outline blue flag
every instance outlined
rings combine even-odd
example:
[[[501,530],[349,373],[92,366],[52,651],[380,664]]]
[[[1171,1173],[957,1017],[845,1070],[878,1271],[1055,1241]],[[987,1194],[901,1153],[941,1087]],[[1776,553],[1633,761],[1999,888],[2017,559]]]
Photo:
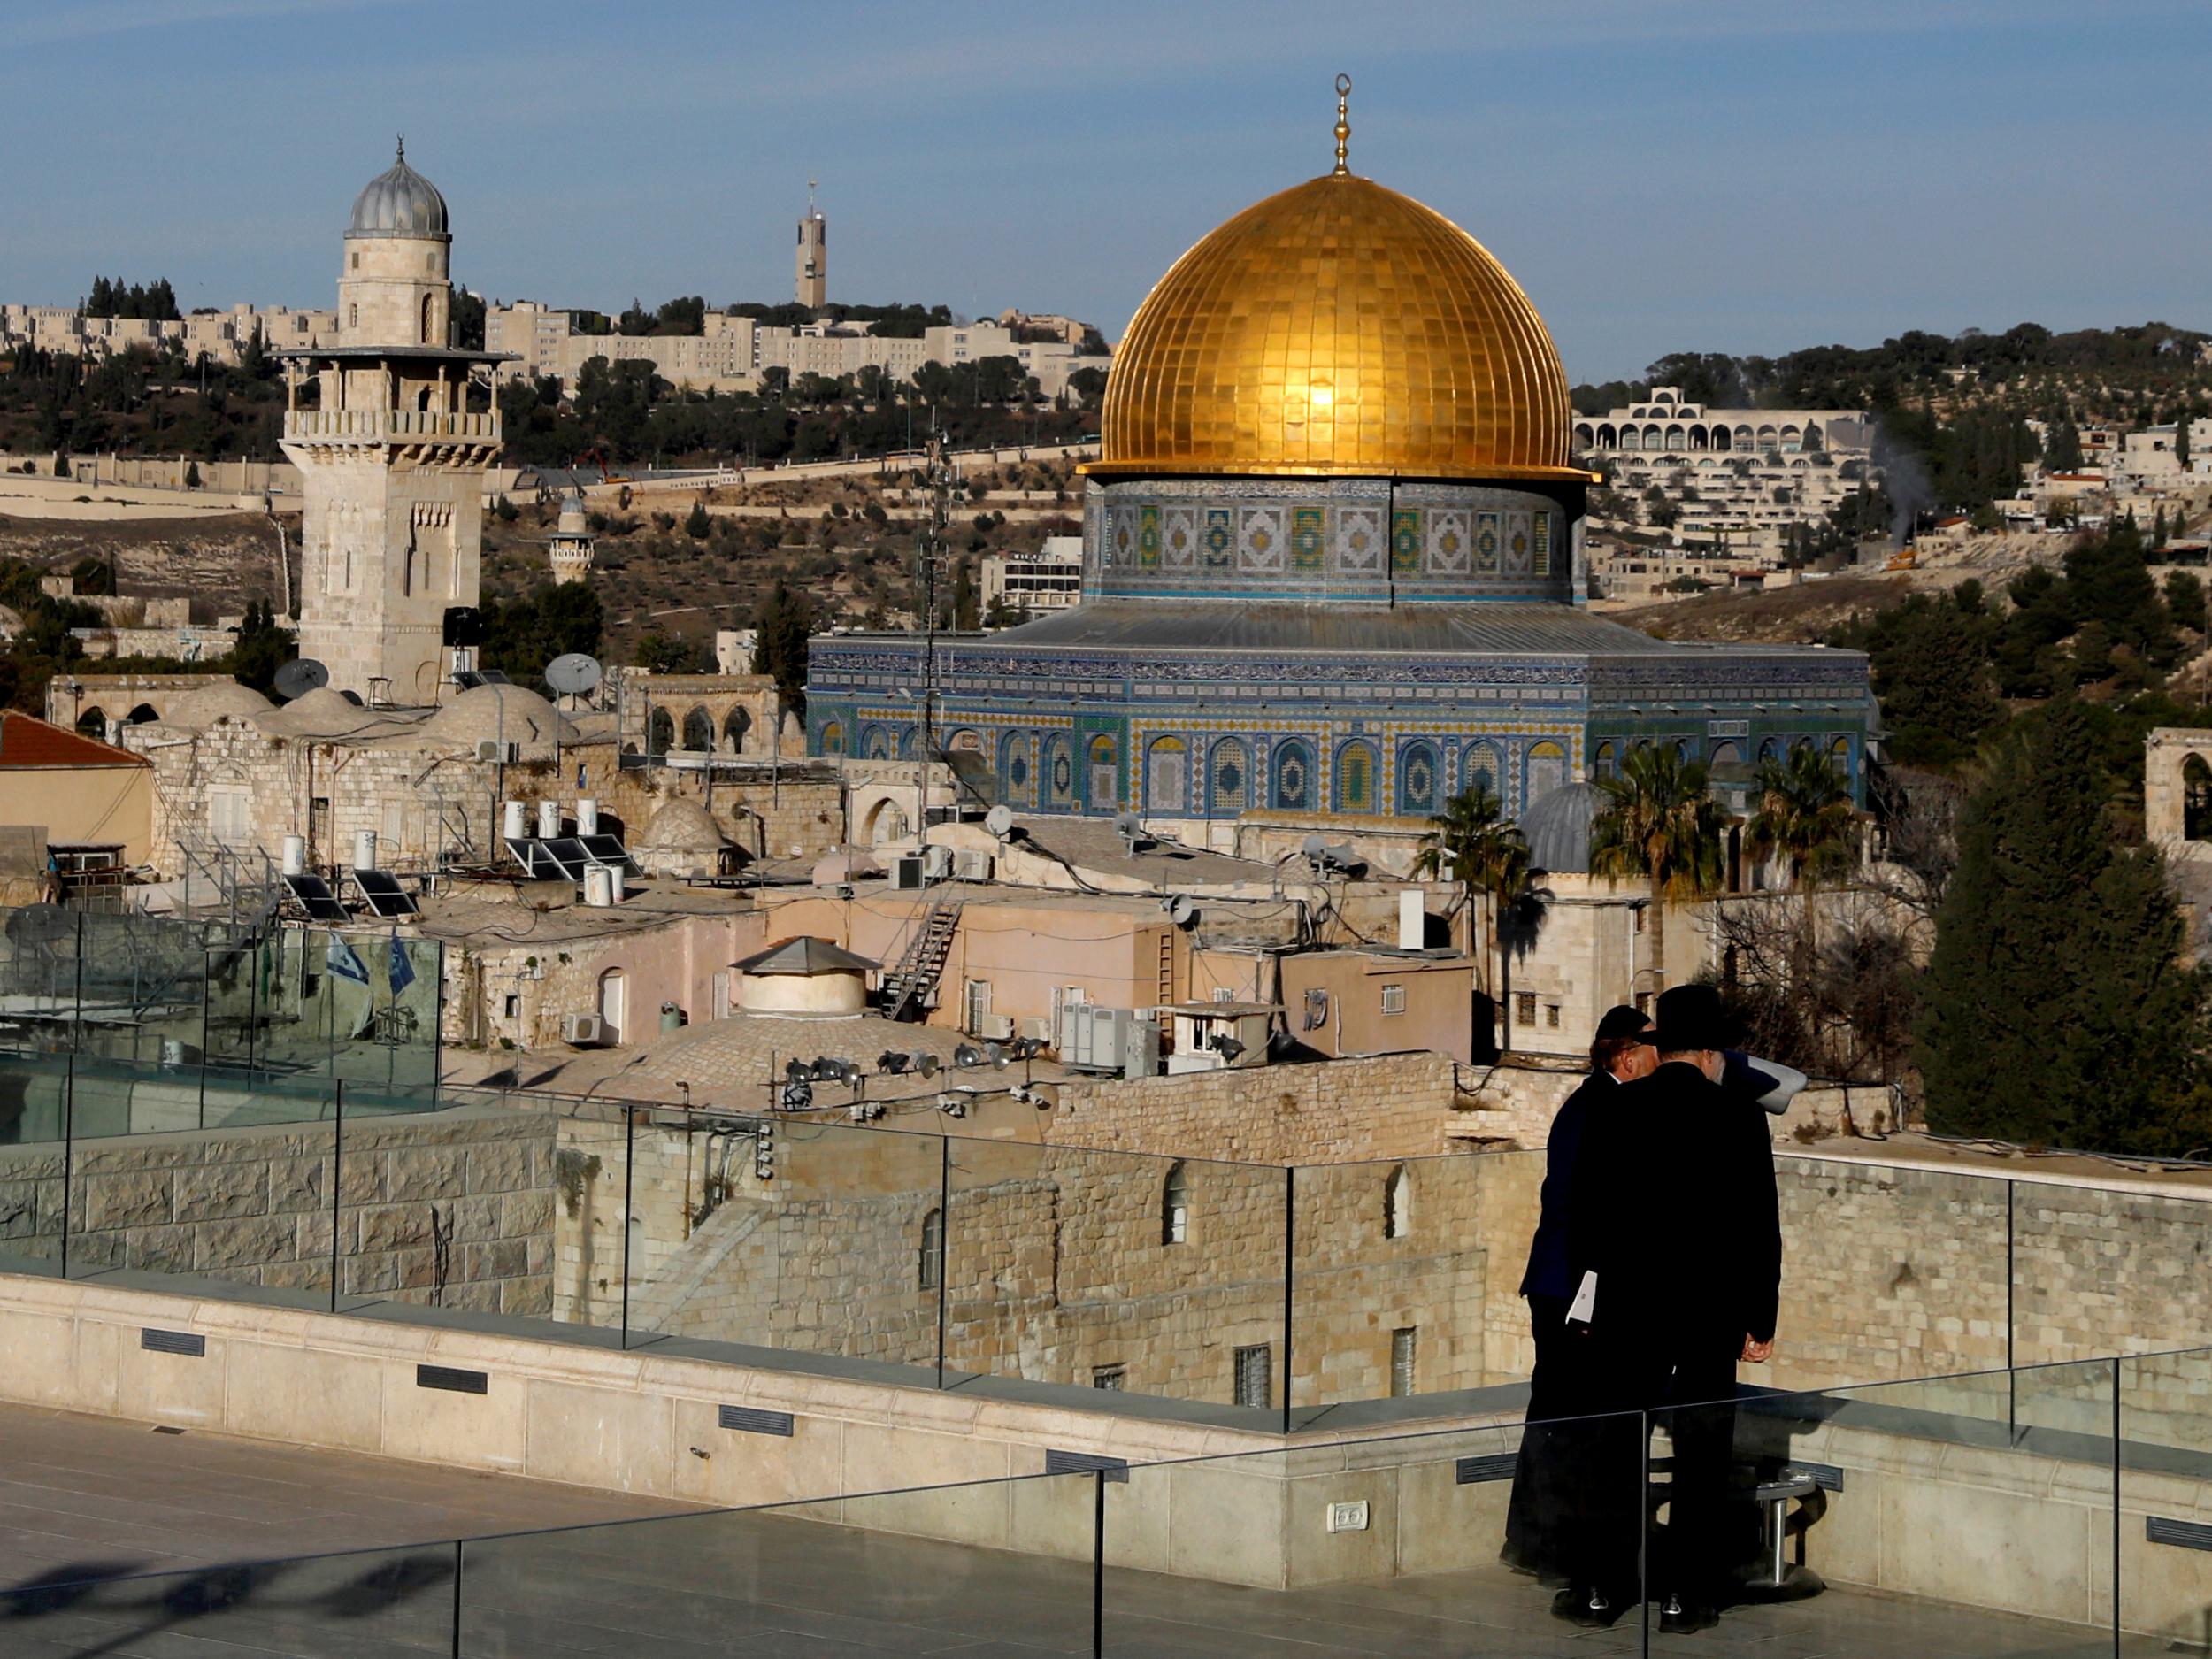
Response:
[[[328,936],[326,953],[326,970],[334,975],[349,979],[365,987],[369,983],[368,971],[349,942],[340,934],[332,932]]]
[[[388,966],[390,994],[396,1001],[417,978],[410,956],[403,943],[395,929],[390,939]]]

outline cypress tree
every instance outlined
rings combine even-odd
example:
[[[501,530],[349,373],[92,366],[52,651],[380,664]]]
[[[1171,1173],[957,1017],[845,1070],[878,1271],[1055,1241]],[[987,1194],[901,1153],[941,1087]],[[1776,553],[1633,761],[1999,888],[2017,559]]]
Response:
[[[2212,1139],[2200,1062],[2205,975],[2183,961],[2184,924],[2155,850],[2116,847],[2104,818],[2105,789],[2088,711],[2070,701],[2053,705],[2034,731],[2005,745],[1962,818],[1957,868],[1939,913],[1916,1045],[1932,1130],[2039,1145],[2144,1154],[2177,1154]]]

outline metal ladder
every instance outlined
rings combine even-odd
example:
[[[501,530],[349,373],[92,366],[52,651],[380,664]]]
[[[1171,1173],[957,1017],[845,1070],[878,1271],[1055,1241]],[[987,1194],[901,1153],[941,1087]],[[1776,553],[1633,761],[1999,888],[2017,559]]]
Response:
[[[949,953],[962,907],[958,899],[933,898],[931,906],[899,961],[883,981],[886,1016],[892,1020],[902,1020],[920,1010],[925,998],[936,984]]]

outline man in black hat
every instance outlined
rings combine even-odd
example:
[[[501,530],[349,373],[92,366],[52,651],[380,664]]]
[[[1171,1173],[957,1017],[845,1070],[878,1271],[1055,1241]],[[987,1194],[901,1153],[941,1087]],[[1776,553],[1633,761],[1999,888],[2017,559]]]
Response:
[[[1545,1577],[1557,1577],[1568,1571],[1562,1543],[1571,1534],[1576,1495],[1571,1430],[1537,1427],[1547,1420],[1579,1417],[1586,1409],[1587,1335],[1568,1332],[1563,1322],[1577,1284],[1569,1263],[1570,1189],[1585,1127],[1593,1114],[1605,1110],[1624,1085],[1647,1076],[1657,1063],[1648,1038],[1649,1017],[1632,1006],[1620,1005],[1602,1016],[1591,1047],[1591,1074],[1562,1104],[1549,1128],[1538,1222],[1519,1293],[1529,1303],[1534,1356],[1530,1396],[1509,1508],[1502,1557],[1510,1566]]]
[[[1734,1439],[1732,1406],[1738,1362],[1763,1363],[1773,1351],[1782,1249],[1769,1118],[1745,1091],[1723,1088],[1728,1035],[1717,993],[1694,984],[1662,994],[1651,1037],[1659,1064],[1648,1077],[1624,1087],[1585,1129],[1570,1192],[1569,1258],[1578,1284],[1569,1329],[1586,1328],[1593,1346],[1587,1409],[1605,1413],[1651,1412],[1673,1443],[1667,1529],[1652,1564],[1665,1630],[1693,1630],[1712,1623],[1729,1571],[1725,1494]],[[1584,1623],[1609,1623],[1635,1588],[1635,1559],[1642,1526],[1642,1436],[1632,1432],[1624,1447],[1618,1435],[1595,1438],[1586,1484],[1607,1495],[1576,1541],[1572,1589],[1558,1610]]]

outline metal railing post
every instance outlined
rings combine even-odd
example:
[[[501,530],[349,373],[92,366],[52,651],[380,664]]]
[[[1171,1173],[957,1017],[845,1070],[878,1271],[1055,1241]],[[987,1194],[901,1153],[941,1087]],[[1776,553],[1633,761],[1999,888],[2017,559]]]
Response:
[[[949,1249],[950,1229],[949,1191],[949,1135],[940,1134],[941,1173],[936,1272],[937,1285],[936,1335],[937,1388],[945,1387],[949,1286]]]
[[[1094,1471],[1093,1609],[1092,1652],[1094,1659],[1103,1659],[1103,1591],[1106,1470],[1101,1468]]]
[[[634,1230],[632,1210],[635,1151],[634,1133],[636,1110],[633,1103],[626,1102],[623,1106],[626,1126],[626,1148],[624,1181],[623,1232],[621,1254],[620,1347],[626,1351],[629,1333],[632,1240]]]
[[[332,1224],[330,1310],[334,1314],[339,1310],[339,1291],[342,1257],[341,1249],[342,1168],[342,1081],[334,1082],[333,1104],[334,1141],[332,1164]]]
[[[454,1547],[453,1587],[451,1603],[450,1659],[460,1659],[462,1649],[463,1581],[465,1552],[465,1540],[457,1538]]]
[[[1282,1430],[1285,1434],[1291,1432],[1294,1374],[1293,1328],[1294,1310],[1294,1189],[1297,1165],[1289,1164],[1285,1167],[1284,1294],[1284,1343]]]
[[[64,1151],[62,1184],[60,1267],[62,1278],[69,1278],[68,1250],[72,1216],[71,1191],[73,1179],[74,1054],[65,1056],[63,1109],[63,1132]]]

